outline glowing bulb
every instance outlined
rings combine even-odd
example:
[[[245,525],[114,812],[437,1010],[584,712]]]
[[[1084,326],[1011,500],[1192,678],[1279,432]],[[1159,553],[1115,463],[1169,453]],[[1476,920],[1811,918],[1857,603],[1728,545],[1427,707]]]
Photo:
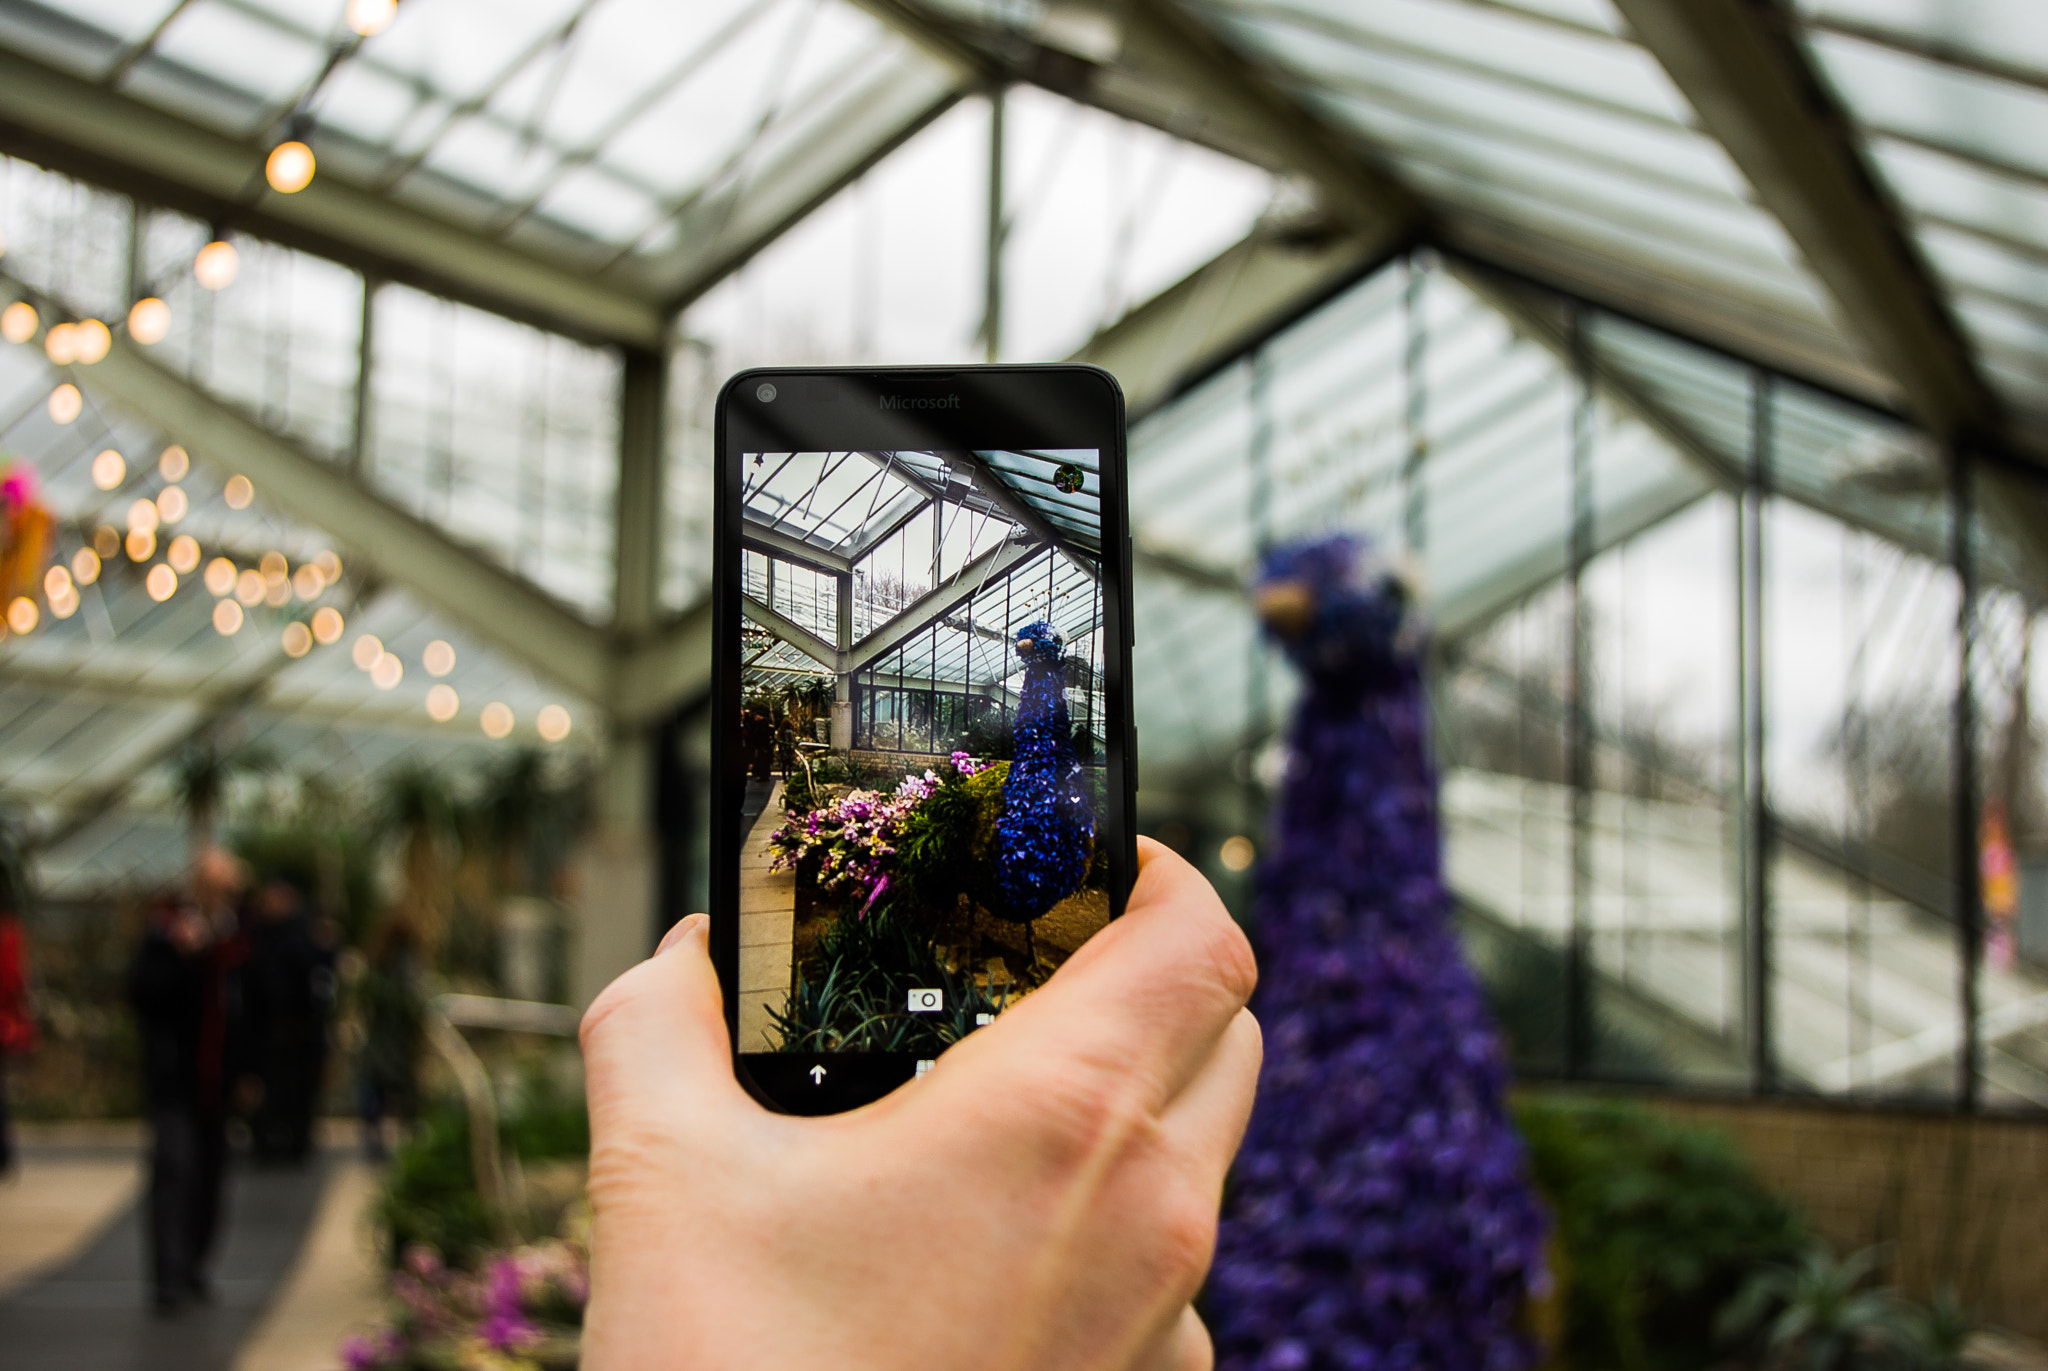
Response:
[[[266,588],[260,573],[252,569],[245,569],[238,574],[234,589],[235,598],[244,605],[252,606],[262,601]]]
[[[190,471],[189,453],[182,446],[174,444],[165,449],[160,457],[158,465],[160,475],[168,482],[182,481]]]
[[[235,280],[239,267],[238,255],[233,245],[224,239],[217,239],[204,246],[195,257],[193,268],[195,279],[205,290],[216,291],[227,288]]]
[[[1220,862],[1228,871],[1241,872],[1250,868],[1255,860],[1256,853],[1254,845],[1250,839],[1242,835],[1233,835],[1222,843],[1219,853]]]
[[[144,297],[132,306],[127,319],[128,332],[132,340],[143,345],[154,345],[167,336],[172,322],[170,307],[158,297]]]
[[[52,391],[48,401],[48,412],[53,422],[61,426],[70,424],[77,419],[82,412],[83,405],[82,396],[76,386],[67,383],[58,386]]]
[[[315,176],[315,158],[309,147],[301,141],[292,140],[278,144],[268,156],[265,169],[266,179],[273,190],[285,194],[292,194],[304,189]]]
[[[94,532],[94,548],[102,561],[111,559],[122,550],[122,536],[112,525],[101,525]]]
[[[540,710],[536,719],[536,726],[541,737],[548,742],[558,742],[567,737],[571,729],[571,718],[565,707],[551,703]]]
[[[442,683],[432,686],[426,695],[426,708],[429,715],[434,721],[444,723],[454,718],[459,711],[459,698],[456,691],[449,685]]]
[[[197,569],[201,560],[201,550],[197,540],[190,535],[180,535],[171,541],[166,552],[166,561],[179,575],[188,575]]]
[[[336,584],[341,579],[341,564],[337,555],[330,550],[323,550],[314,557],[313,564],[319,567],[328,585]]]
[[[154,532],[161,522],[161,514],[155,502],[145,498],[133,501],[128,511],[128,527],[131,532],[140,530]]]
[[[71,570],[74,581],[81,585],[89,585],[96,582],[102,569],[102,560],[93,547],[81,547],[73,555],[71,562]]]
[[[483,732],[492,739],[503,739],[511,733],[515,722],[513,712],[508,705],[495,701],[486,705],[481,712],[479,721]]]
[[[130,560],[138,563],[146,561],[155,554],[156,540],[154,531],[150,529],[132,529],[125,539],[125,549]]]
[[[373,37],[387,29],[395,17],[397,7],[396,0],[349,0],[345,14],[346,22],[351,30],[363,38]]]
[[[266,582],[264,600],[267,605],[274,608],[282,607],[289,603],[292,597],[292,590],[288,579],[275,582]]]
[[[40,612],[34,601],[26,597],[18,597],[9,604],[6,616],[8,626],[15,634],[26,634],[34,630],[40,618]]]
[[[456,655],[452,646],[445,641],[437,639],[429,643],[424,650],[422,660],[425,668],[429,674],[435,677],[444,677],[452,671],[456,662]]]
[[[285,627],[282,635],[281,646],[286,655],[294,659],[303,657],[310,651],[313,644],[313,638],[310,630],[304,623],[293,621]]]
[[[102,491],[113,490],[122,483],[126,475],[126,462],[117,450],[107,449],[96,455],[91,468],[91,477],[95,486]]]
[[[70,323],[60,323],[50,328],[45,337],[45,351],[49,359],[54,365],[67,366],[79,359],[79,336],[77,326]]]
[[[288,572],[288,562],[282,553],[273,550],[263,554],[258,565],[261,574],[266,583],[273,585],[286,581]]]
[[[68,619],[75,614],[81,603],[76,589],[67,583],[61,593],[47,596],[48,608],[53,616],[61,620]]]
[[[235,590],[237,571],[232,561],[224,557],[217,557],[207,564],[204,579],[207,590],[218,598],[227,596]]]
[[[26,302],[18,301],[7,306],[0,314],[0,338],[11,344],[24,343],[33,337],[39,325],[39,318],[34,307]]]
[[[292,590],[301,600],[311,600],[316,598],[325,590],[325,578],[319,567],[312,563],[304,563],[294,572],[291,579]]]
[[[229,478],[224,487],[223,498],[230,508],[238,510],[245,508],[252,502],[254,494],[253,485],[247,477],[237,474]]]
[[[46,597],[56,598],[73,591],[72,579],[69,570],[62,565],[52,565],[46,573],[43,584]]]
[[[87,319],[77,324],[75,333],[76,359],[81,364],[92,365],[104,359],[111,347],[112,337],[106,325],[98,319]]]
[[[179,486],[172,485],[161,491],[155,503],[162,523],[175,523],[182,519],[189,510],[188,498]]]
[[[403,674],[402,662],[396,655],[386,652],[381,655],[370,669],[371,680],[379,690],[389,690],[395,688],[401,681]]]
[[[175,593],[178,583],[177,575],[169,565],[160,563],[151,568],[145,579],[145,588],[151,599],[158,602],[166,601]]]
[[[315,640],[322,645],[331,645],[339,640],[345,628],[343,617],[338,610],[331,607],[322,607],[313,612],[311,627]]]
[[[385,655],[381,641],[373,635],[365,634],[358,637],[352,647],[351,657],[357,668],[368,671]]]
[[[244,612],[240,604],[230,598],[217,601],[212,614],[212,623],[217,632],[224,636],[231,636],[239,631],[244,621]]]

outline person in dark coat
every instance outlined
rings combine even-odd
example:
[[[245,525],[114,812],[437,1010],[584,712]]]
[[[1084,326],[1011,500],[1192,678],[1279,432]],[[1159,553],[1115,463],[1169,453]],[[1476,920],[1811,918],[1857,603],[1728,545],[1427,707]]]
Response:
[[[260,1082],[261,1094],[251,1121],[253,1152],[258,1161],[300,1164],[311,1154],[313,1122],[326,1066],[328,1025],[333,1002],[334,950],[324,946],[296,888],[283,877],[271,877],[260,890],[248,930],[249,953],[242,977],[248,1063]]]
[[[217,1236],[228,1147],[225,1124],[235,1078],[240,972],[247,948],[239,928],[239,902],[245,880],[240,863],[225,851],[206,849],[195,859],[189,895],[163,897],[153,904],[130,975],[129,996],[138,1019],[146,1101],[151,1129],[151,1158],[146,1228],[148,1262],[157,1312],[171,1314],[189,1300],[211,1298],[206,1269]]]
[[[385,1156],[384,1119],[389,1116],[408,1123],[417,1115],[418,1063],[425,1037],[426,971],[420,939],[411,922],[395,915],[384,924],[368,951],[366,964],[354,987],[354,998],[363,1036],[357,1064],[357,1095],[365,1154],[374,1161]]]

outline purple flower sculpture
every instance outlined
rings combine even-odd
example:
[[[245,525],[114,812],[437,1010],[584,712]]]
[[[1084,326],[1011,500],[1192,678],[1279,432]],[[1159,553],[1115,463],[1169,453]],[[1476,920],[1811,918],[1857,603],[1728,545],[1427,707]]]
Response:
[[[1495,1032],[1450,924],[1421,664],[1422,634],[1405,585],[1361,540],[1339,536],[1283,547],[1265,558],[1256,600],[1263,620],[1303,675],[1305,689],[1287,735],[1290,760],[1257,890],[1265,1060],[1256,1110],[1235,1170],[1206,1305],[1222,1371],[1521,1371],[1538,1357],[1522,1326],[1525,1299],[1546,1284],[1541,1257],[1547,1221],[1526,1179],[1523,1150],[1504,1109],[1505,1069]]]
[[[1026,665],[1015,723],[1013,758],[1002,788],[1002,811],[997,823],[996,905],[991,911],[1003,919],[1029,924],[1082,885],[1093,857],[1094,818],[1074,754],[1065,690],[1064,639],[1050,623],[1037,620],[1015,634],[1017,652]]]

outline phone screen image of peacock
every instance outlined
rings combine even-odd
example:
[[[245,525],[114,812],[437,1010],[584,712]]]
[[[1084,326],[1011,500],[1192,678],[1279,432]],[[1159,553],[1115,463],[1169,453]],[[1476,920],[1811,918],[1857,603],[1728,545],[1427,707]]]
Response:
[[[1095,450],[751,452],[742,455],[741,696],[735,756],[746,771],[739,843],[739,1050],[744,1053],[899,1053],[927,1061],[1031,993],[1110,918],[1104,615],[1099,454]]]

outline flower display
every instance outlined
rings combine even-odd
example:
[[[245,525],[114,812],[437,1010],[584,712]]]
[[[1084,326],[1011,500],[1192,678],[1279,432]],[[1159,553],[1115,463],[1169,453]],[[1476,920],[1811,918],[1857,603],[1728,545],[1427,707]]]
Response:
[[[1075,758],[1065,693],[1064,640],[1051,623],[1040,620],[1021,628],[1014,637],[1025,669],[1015,727],[1015,756],[1003,786],[1003,810],[997,825],[997,902],[992,912],[1005,919],[1029,924],[1083,885],[1094,853],[1095,818],[1081,782],[1081,770]]]
[[[417,1368],[459,1367],[467,1371],[540,1371],[575,1365],[576,1330],[589,1294],[588,1257],[582,1245],[556,1238],[488,1256],[474,1273],[446,1267],[433,1249],[416,1245],[406,1251],[388,1286],[392,1310],[386,1327],[350,1336],[341,1347],[341,1359],[348,1371],[413,1371]]]
[[[39,589],[49,543],[52,516],[40,497],[40,482],[36,468],[25,462],[14,462],[0,472],[0,605],[19,596],[33,596]]]

